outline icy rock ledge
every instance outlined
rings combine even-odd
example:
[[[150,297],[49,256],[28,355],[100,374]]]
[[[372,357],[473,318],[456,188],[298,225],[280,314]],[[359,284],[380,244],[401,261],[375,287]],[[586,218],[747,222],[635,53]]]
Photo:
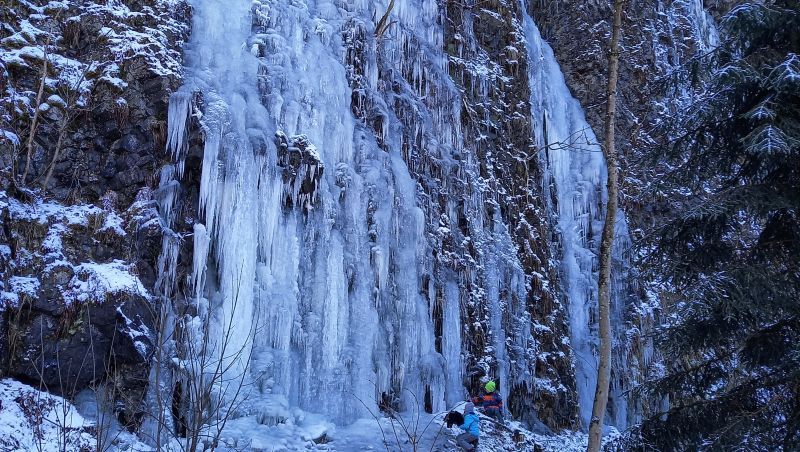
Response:
[[[279,130],[275,135],[275,143],[277,148],[278,164],[282,169],[282,177],[284,190],[283,199],[283,205],[285,209],[300,208],[304,210],[311,210],[313,206],[318,200],[318,189],[320,181],[323,175],[324,167],[321,157],[314,145],[310,143],[306,135],[299,135],[288,137]]]

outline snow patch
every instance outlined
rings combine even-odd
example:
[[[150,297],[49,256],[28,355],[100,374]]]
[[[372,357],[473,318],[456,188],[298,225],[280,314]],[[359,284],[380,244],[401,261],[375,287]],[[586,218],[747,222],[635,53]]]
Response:
[[[99,207],[88,204],[79,204],[66,206],[58,203],[45,201],[38,199],[32,204],[25,204],[13,198],[9,200],[9,213],[12,220],[34,221],[43,224],[61,222],[67,225],[71,225],[88,226],[90,217],[102,213],[102,211]]]
[[[19,295],[24,295],[33,298],[37,297],[40,285],[39,279],[32,277],[14,276],[9,279],[9,285],[13,292]]]
[[[95,439],[88,432],[88,424],[71,403],[64,399],[35,389],[31,387],[9,379],[0,380],[0,445],[0,450],[14,452],[40,451],[45,452],[76,452],[94,449]]]
[[[126,231],[122,227],[124,223],[122,218],[119,215],[112,211],[108,211],[104,217],[103,224],[99,230],[99,231],[104,232],[108,231],[112,232],[121,237],[127,235]]]
[[[150,299],[150,295],[137,276],[131,273],[131,265],[120,260],[116,260],[107,264],[83,263],[74,267],[75,274],[70,282],[68,291],[64,295],[65,302],[104,302],[108,295],[118,295],[122,294],[135,295]]]

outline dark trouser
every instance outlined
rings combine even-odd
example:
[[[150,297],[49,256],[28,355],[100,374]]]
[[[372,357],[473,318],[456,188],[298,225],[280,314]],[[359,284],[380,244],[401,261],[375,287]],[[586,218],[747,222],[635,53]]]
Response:
[[[470,433],[466,432],[460,434],[456,439],[457,443],[463,450],[470,451],[475,450],[477,444],[478,438]]]
[[[502,410],[498,408],[486,408],[484,411],[485,414],[490,417],[501,423],[503,422],[503,419]]]

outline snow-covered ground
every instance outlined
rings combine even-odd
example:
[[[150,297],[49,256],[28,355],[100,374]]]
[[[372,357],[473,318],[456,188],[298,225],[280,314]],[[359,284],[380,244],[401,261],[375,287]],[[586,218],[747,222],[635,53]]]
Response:
[[[99,450],[147,450],[132,434],[115,429],[114,438],[117,445],[110,449],[104,448],[97,439],[97,419],[97,410],[80,410],[68,400],[48,393],[10,379],[0,380],[0,449],[4,452],[83,452]]]
[[[220,451],[393,451],[441,451],[458,450],[453,440],[460,431],[456,428],[448,429],[442,422],[444,413],[433,415],[424,413],[404,416],[401,421],[387,419],[361,419],[347,426],[335,426],[322,417],[297,411],[292,421],[269,427],[258,423],[255,416],[239,418],[228,424],[221,438]],[[101,450],[108,451],[155,451],[130,433],[120,431],[113,421],[104,425],[102,414],[92,393],[78,395],[75,403],[10,379],[0,380],[0,450],[7,452],[52,451],[77,452]],[[587,435],[576,432],[566,432],[553,436],[538,435],[524,429],[517,422],[509,422],[506,427],[501,427],[483,416],[481,438],[478,451],[513,451],[576,452],[585,450]],[[103,442],[97,439],[98,430],[102,432]],[[608,440],[619,434],[611,430]],[[177,443],[170,450],[183,450]]]
[[[228,446],[260,451],[283,450],[303,451],[308,450],[333,451],[365,451],[369,450],[398,452],[407,451],[442,451],[459,450],[455,443],[455,438],[461,431],[457,428],[447,428],[443,423],[444,413],[433,415],[422,413],[419,417],[406,415],[402,422],[385,418],[377,419],[361,419],[345,427],[332,426],[323,419],[310,417],[296,425],[282,425],[270,427],[257,424],[253,418],[236,419],[227,429]],[[518,451],[571,452],[586,451],[587,435],[579,432],[564,432],[558,435],[549,436],[536,434],[524,429],[518,422],[507,422],[505,426],[500,426],[488,418],[482,416],[481,435],[478,451]],[[610,428],[606,441],[616,438],[620,433]]]

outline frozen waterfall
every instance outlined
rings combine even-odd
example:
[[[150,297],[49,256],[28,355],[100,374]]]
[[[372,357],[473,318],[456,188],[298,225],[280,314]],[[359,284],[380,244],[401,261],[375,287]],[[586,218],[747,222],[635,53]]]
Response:
[[[203,144],[198,214],[194,224],[192,273],[188,275],[187,312],[179,320],[183,344],[169,350],[185,378],[205,377],[213,401],[235,400],[229,431],[302,424],[318,417],[339,425],[363,418],[382,407],[440,412],[463,400],[479,376],[498,379],[504,399],[516,391],[518,400],[534,400],[537,391],[567,391],[537,378],[537,352],[528,294],[530,278],[521,267],[517,247],[499,206],[492,176],[484,176],[476,155],[464,147],[461,123],[463,92],[450,77],[443,40],[442,11],[435,0],[397,1],[392,13],[391,38],[376,42],[373,18],[385,13],[390,2],[310,0],[195,0],[192,39],[185,47],[186,83],[170,100],[168,145],[175,161],[168,173],[170,183],[183,177],[190,147],[188,127],[200,124]],[[532,106],[537,144],[570,142],[576,149],[547,149],[547,177],[555,179],[563,275],[577,366],[581,407],[590,406],[594,385],[594,321],[590,314],[596,299],[594,240],[600,228],[605,179],[603,159],[578,103],[571,97],[551,51],[527,14],[524,23],[531,58]],[[471,91],[488,103],[487,75],[478,70]],[[436,176],[435,190],[448,196],[442,204],[425,192],[424,183]],[[424,152],[428,160],[409,158],[411,152]],[[624,219],[620,223],[620,241],[626,238]],[[472,330],[480,332],[479,340],[466,335]],[[466,352],[479,346],[480,357]]]
[[[343,62],[342,30],[345,18],[334,2],[246,1],[196,0],[193,37],[187,48],[187,83],[172,103],[192,102],[191,93],[200,93],[202,107],[197,109],[205,137],[200,200],[201,222],[195,226],[193,283],[199,321],[187,322],[198,328],[189,334],[201,345],[206,324],[210,341],[201,352],[214,355],[228,374],[218,391],[221,398],[231,397],[239,380],[251,386],[239,414],[255,416],[261,424],[272,425],[295,417],[297,408],[325,415],[336,422],[367,416],[365,409],[377,410],[378,401],[409,406],[426,396],[435,411],[445,409],[445,396],[453,402],[463,399],[458,285],[447,285],[444,327],[448,332],[442,353],[437,353],[429,303],[420,290],[420,270],[426,258],[424,214],[416,204],[416,188],[395,142],[389,152],[382,150],[374,137],[358,127],[351,111],[351,91]],[[434,21],[425,15],[437,14],[435,2],[425,1],[421,8],[397,6],[406,27],[430,40],[437,37],[424,27]],[[181,136],[188,119],[170,121],[170,139]],[[367,20],[369,3],[350,5]],[[176,107],[170,110],[186,115],[192,108]]]

